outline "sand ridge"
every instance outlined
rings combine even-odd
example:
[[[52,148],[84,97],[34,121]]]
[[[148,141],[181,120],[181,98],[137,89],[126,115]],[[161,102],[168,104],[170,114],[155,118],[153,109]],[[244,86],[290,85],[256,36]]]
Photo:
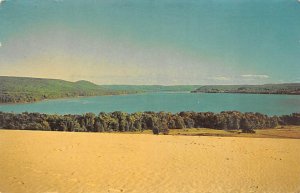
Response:
[[[250,192],[283,193],[300,193],[300,140],[296,139],[244,138],[234,137],[161,136],[138,134],[80,133],[0,130],[0,193],[104,193],[113,192],[136,193],[215,193],[246,193]]]

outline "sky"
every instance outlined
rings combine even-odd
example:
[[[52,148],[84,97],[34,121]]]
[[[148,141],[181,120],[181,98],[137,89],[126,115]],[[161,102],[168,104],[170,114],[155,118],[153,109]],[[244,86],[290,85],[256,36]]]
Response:
[[[200,85],[219,84],[254,84],[300,82],[300,1],[296,0],[0,0],[0,76],[19,76],[62,79],[72,81],[87,80],[100,84],[154,84],[171,85],[194,84]]]

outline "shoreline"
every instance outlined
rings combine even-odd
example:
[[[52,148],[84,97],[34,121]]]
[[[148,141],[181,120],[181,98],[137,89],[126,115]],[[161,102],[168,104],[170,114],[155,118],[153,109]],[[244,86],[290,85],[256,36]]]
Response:
[[[114,94],[100,95],[84,96],[67,97],[55,98],[53,98],[43,99],[35,101],[29,102],[23,102],[11,103],[13,102],[5,103],[1,103],[0,101],[0,106],[3,105],[10,105],[27,104],[34,104],[36,103],[48,101],[63,100],[73,99],[84,98],[98,97],[105,96],[121,96],[125,95],[140,94],[138,93],[129,93],[125,94]]]

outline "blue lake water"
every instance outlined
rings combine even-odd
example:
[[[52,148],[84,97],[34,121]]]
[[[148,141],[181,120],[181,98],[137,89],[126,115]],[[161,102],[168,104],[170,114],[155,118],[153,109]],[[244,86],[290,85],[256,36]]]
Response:
[[[148,93],[129,95],[105,96],[65,99],[49,100],[35,103],[0,105],[0,111],[7,112],[35,112],[55,114],[80,114],[88,112],[93,112],[97,114],[100,112],[105,112],[122,111],[132,113],[130,112],[151,111],[166,111],[170,112],[191,111],[207,112],[205,111],[218,112],[231,110],[235,110],[243,112],[258,112],[270,115],[276,115],[289,114],[295,112],[300,112],[300,96],[292,95],[270,95],[248,94],[223,94],[219,93],[215,94],[207,93]]]

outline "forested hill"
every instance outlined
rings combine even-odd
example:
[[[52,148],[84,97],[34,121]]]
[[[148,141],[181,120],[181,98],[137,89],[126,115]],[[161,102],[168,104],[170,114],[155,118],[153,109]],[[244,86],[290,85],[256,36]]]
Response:
[[[115,90],[111,90],[87,81],[83,81],[71,82],[62,80],[54,79],[31,78],[21,77],[14,77],[0,76],[0,103],[13,103],[32,102],[39,101],[45,99],[50,99],[70,97],[85,96],[111,95],[133,93],[133,91]]]
[[[254,85],[215,85],[203,86],[191,92],[195,93],[199,92],[208,93],[234,93],[265,94],[283,94],[300,95],[300,83],[288,83],[284,84],[274,84]]]

